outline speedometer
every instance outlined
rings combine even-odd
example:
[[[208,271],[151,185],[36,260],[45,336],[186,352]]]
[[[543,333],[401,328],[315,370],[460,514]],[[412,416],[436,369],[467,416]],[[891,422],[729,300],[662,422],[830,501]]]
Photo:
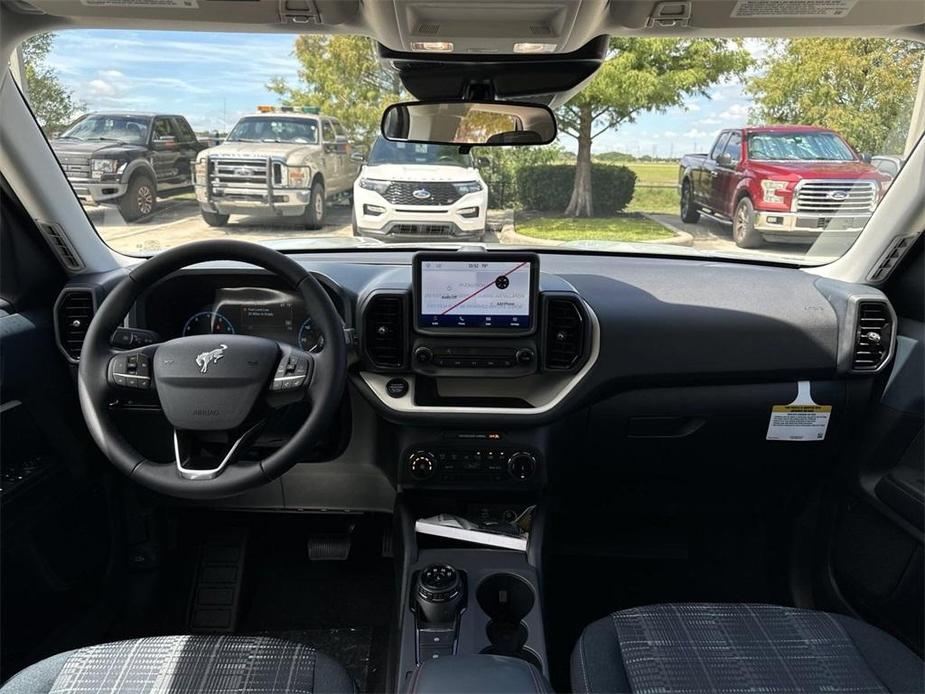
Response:
[[[202,311],[191,316],[184,325],[182,335],[184,336],[210,334],[234,334],[235,332],[233,325],[225,316],[220,313],[211,311]]]
[[[324,337],[315,326],[312,318],[308,317],[303,322],[299,331],[299,342],[301,349],[307,352],[318,352],[324,347]]]

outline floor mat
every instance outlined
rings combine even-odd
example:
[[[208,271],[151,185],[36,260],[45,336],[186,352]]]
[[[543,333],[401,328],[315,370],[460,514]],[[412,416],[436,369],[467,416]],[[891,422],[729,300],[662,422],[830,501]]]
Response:
[[[363,692],[369,691],[370,680],[377,678],[376,665],[371,658],[373,635],[373,627],[345,627],[345,628],[280,631],[263,631],[260,635],[301,643],[309,646],[334,658],[345,668],[357,683],[358,691]]]
[[[343,664],[357,680],[361,692],[377,692],[386,690],[386,669],[388,645],[394,607],[394,565],[392,560],[381,558],[381,526],[358,520],[352,534],[353,540],[349,558],[343,561],[314,561],[309,558],[306,544],[312,532],[317,533],[324,520],[310,517],[267,518],[263,527],[253,528],[238,632],[245,633],[287,634],[326,653]]]

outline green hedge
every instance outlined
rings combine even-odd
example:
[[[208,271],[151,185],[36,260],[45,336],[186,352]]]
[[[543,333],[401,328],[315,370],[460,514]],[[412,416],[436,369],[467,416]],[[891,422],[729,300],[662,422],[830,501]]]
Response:
[[[526,210],[557,212],[564,212],[570,200],[576,168],[574,164],[555,164],[520,168],[517,172],[517,187],[520,206]],[[593,163],[592,168],[592,190],[594,214],[600,216],[610,215],[622,211],[632,201],[636,180],[636,174],[625,166]]]

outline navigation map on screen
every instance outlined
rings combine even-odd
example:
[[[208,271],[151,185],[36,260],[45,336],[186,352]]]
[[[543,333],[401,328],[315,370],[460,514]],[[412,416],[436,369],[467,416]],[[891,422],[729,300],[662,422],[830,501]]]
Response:
[[[419,323],[420,327],[437,328],[525,329],[530,327],[531,265],[529,261],[462,261],[424,260],[421,265],[420,286],[420,312]]]

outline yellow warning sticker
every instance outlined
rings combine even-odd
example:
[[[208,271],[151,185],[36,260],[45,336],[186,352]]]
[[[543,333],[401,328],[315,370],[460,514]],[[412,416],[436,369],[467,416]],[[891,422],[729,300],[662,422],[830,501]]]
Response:
[[[772,406],[771,414],[766,439],[776,441],[817,441],[824,440],[832,410],[832,405],[817,405],[812,399],[810,391],[810,382],[801,380],[798,384],[798,393],[796,399],[788,405],[776,405]]]

